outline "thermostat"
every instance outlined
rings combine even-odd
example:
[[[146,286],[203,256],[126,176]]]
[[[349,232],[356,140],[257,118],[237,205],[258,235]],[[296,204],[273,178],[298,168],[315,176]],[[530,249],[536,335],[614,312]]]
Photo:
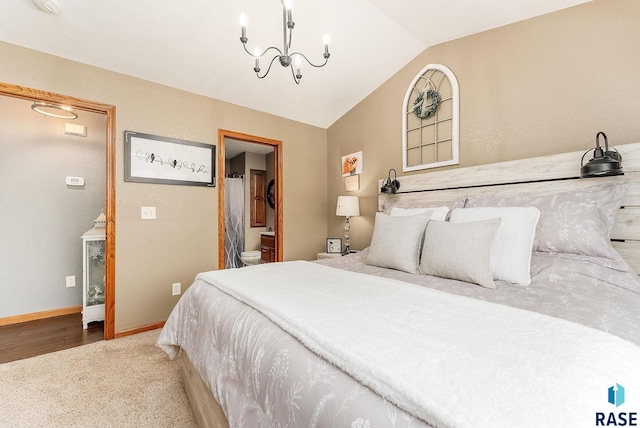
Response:
[[[82,177],[71,177],[67,176],[65,181],[67,185],[72,186],[84,186],[84,178]]]

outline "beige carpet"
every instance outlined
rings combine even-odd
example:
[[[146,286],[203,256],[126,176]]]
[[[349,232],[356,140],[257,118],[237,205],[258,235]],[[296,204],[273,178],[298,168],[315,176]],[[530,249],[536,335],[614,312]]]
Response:
[[[97,342],[92,344],[18,361],[0,364],[0,427],[197,427],[182,384],[179,361],[169,361],[164,353],[154,346],[160,329],[113,340]]]

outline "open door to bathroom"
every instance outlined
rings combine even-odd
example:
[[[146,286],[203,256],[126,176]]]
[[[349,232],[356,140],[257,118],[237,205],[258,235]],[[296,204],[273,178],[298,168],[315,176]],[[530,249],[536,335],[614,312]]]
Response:
[[[272,192],[274,204],[273,208],[267,208],[266,224],[262,229],[267,230],[272,229],[275,243],[275,261],[283,261],[283,226],[282,179],[283,174],[282,167],[282,145],[281,141],[220,129],[218,133],[218,169],[219,173],[218,186],[218,269],[225,269],[225,175],[231,174],[243,175],[247,158],[253,158],[258,154],[267,155],[265,185],[273,180]],[[246,238],[249,247],[253,247],[253,235],[258,236],[258,243],[261,230],[248,231]],[[242,158],[242,166],[238,166],[235,162],[232,167],[231,158]],[[249,179],[251,167],[246,167],[246,179]],[[245,228],[250,229],[248,214]],[[248,196],[247,207],[250,201],[250,196]],[[249,190],[248,181],[246,189]]]

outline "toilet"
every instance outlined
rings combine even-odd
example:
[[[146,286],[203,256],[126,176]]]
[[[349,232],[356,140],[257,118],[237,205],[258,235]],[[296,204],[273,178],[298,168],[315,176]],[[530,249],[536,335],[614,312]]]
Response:
[[[261,260],[261,251],[257,250],[255,251],[247,251],[241,252],[240,258],[244,265],[246,266],[260,264]]]

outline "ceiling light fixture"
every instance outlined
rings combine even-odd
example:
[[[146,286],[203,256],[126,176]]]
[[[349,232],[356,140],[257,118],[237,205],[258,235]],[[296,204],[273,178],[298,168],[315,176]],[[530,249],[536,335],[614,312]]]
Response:
[[[60,10],[60,8],[59,4],[57,0],[33,0],[33,3],[41,10],[48,13],[55,14],[59,14]]]
[[[292,33],[295,24],[292,19],[291,6],[291,0],[281,0],[283,11],[283,48],[282,50],[274,46],[268,48],[261,53],[257,47],[252,54],[248,49],[246,45],[248,40],[246,36],[246,29],[247,21],[246,17],[243,13],[240,18],[240,22],[242,29],[240,41],[242,42],[245,51],[251,56],[255,58],[255,63],[254,70],[258,78],[261,79],[267,76],[275,60],[278,59],[280,63],[283,67],[290,67],[295,84],[299,84],[302,77],[300,66],[303,58],[310,65],[317,68],[323,67],[327,62],[330,55],[328,48],[329,41],[328,36],[324,35],[324,63],[318,65],[313,63],[303,54],[299,52],[288,53],[291,47]],[[271,49],[277,52],[270,61],[269,66],[264,74],[260,76],[260,59],[268,53]],[[296,68],[294,72],[293,62],[295,62]]]
[[[44,102],[39,101],[35,101],[31,106],[32,110],[44,115],[57,118],[66,119],[77,119],[78,115],[77,114],[72,107]]]

